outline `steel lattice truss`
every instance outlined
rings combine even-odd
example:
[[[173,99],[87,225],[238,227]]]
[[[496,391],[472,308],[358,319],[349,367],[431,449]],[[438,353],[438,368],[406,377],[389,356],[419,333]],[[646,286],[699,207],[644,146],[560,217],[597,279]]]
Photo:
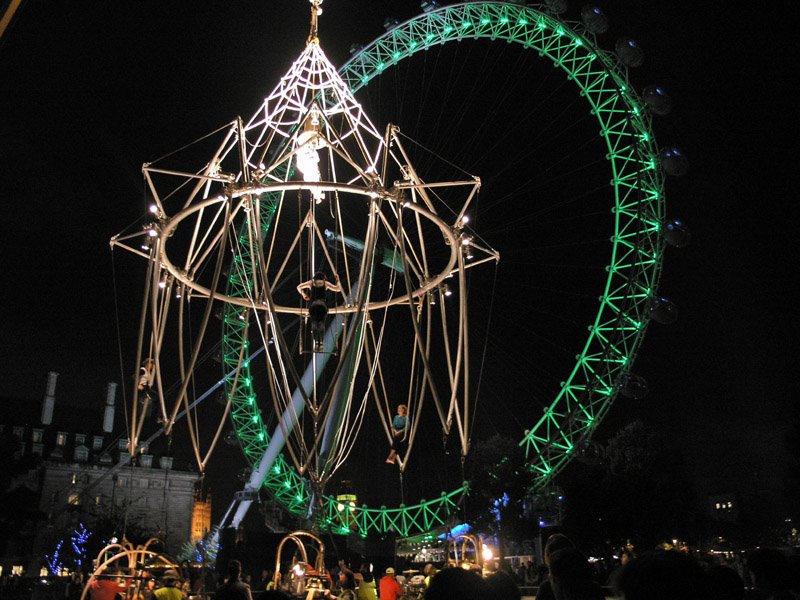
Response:
[[[599,121],[612,173],[614,228],[607,280],[599,298],[598,310],[585,344],[557,396],[523,438],[536,489],[543,489],[569,460],[582,440],[587,440],[610,407],[624,376],[628,374],[649,322],[648,310],[659,281],[664,243],[660,234],[664,216],[663,178],[649,116],[636,92],[629,85],[624,67],[597,46],[592,36],[578,23],[565,22],[540,7],[488,2],[476,2],[444,7],[399,25],[362,50],[340,72],[353,92],[410,55],[439,44],[479,38],[517,43],[549,60],[566,72]],[[405,536],[441,525],[457,510],[457,500],[463,488],[411,506],[373,508],[344,506],[328,496],[323,505],[327,525],[361,533],[394,531]],[[245,362],[239,384],[232,393],[234,422],[246,456],[255,463],[269,444]],[[296,515],[305,509],[309,493],[300,477],[280,458],[263,484],[277,500]],[[230,308],[225,315],[225,360],[228,367],[237,366],[242,345],[247,345],[246,326]],[[246,294],[241,281],[232,276],[229,281],[229,295]]]

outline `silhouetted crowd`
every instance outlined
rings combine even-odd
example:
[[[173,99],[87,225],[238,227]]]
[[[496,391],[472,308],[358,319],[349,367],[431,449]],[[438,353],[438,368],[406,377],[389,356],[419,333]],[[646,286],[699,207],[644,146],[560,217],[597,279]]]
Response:
[[[495,572],[482,577],[480,569],[453,567],[438,570],[431,564],[426,565],[423,573],[407,578],[390,566],[374,576],[368,563],[353,571],[342,560],[332,569],[315,578],[318,588],[310,584],[314,573],[303,574],[309,579],[300,587],[266,570],[255,580],[241,574],[241,563],[231,560],[224,575],[220,580],[206,578],[202,585],[197,574],[169,569],[160,576],[150,578],[134,592],[136,600],[192,600],[207,596],[219,600],[261,600],[297,598],[321,598],[334,600],[521,600],[523,589],[526,596],[535,595],[536,600],[603,600],[608,597],[623,600],[800,600],[800,555],[769,548],[760,548],[747,553],[745,560],[734,554],[729,560],[719,555],[696,556],[679,550],[653,550],[634,557],[632,552],[620,553],[618,564],[609,572],[598,568],[597,560],[590,561],[568,537],[557,533],[548,538],[543,551],[544,564],[539,568],[530,562],[515,569],[501,563]],[[35,590],[14,589],[6,576],[0,587],[0,598],[46,598],[56,600],[79,600],[87,584],[86,597],[92,600],[119,600],[132,594],[132,582],[120,574],[109,571],[84,583],[79,573],[74,574],[60,593],[37,594]]]

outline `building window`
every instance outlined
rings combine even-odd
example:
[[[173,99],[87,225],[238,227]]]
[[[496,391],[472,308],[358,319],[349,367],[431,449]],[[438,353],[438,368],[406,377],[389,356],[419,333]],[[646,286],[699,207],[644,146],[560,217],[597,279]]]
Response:
[[[68,504],[72,506],[79,506],[80,504],[80,497],[78,493],[71,493],[68,497]]]
[[[32,429],[32,442],[35,443],[41,443],[43,440],[43,429]]]
[[[24,439],[25,431],[25,427],[21,426],[17,426],[13,427],[13,435],[22,440]]]
[[[82,462],[86,462],[88,459],[88,449],[84,446],[80,445],[74,449],[74,457],[75,461]]]
[[[173,463],[173,457],[167,456],[162,456],[160,459],[160,465],[162,469],[168,469],[166,470],[172,469]]]
[[[68,433],[67,435],[67,432],[59,431],[56,436],[56,445],[60,447],[64,447],[66,445]]]
[[[85,445],[86,436],[85,434],[76,434],[75,437],[75,446]]]
[[[128,448],[128,438],[119,438],[118,445],[118,450],[122,451],[126,451]]]
[[[102,449],[103,443],[103,436],[94,436],[93,439],[92,449],[95,451],[98,451]]]
[[[43,451],[44,445],[41,443],[33,443],[32,446],[31,450],[32,454],[39,456],[43,456]]]
[[[102,495],[96,495],[95,498],[95,504],[98,506],[102,505]]]
[[[152,465],[153,456],[148,454],[142,454],[140,457],[140,466],[145,467],[149,468],[153,466]]]

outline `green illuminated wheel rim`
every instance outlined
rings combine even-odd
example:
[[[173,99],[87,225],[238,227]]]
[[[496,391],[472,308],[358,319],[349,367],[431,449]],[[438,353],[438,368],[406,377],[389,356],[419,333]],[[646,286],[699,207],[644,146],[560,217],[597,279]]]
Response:
[[[660,233],[664,215],[663,178],[649,115],[637,93],[629,86],[626,73],[613,56],[600,49],[581,24],[563,21],[540,8],[488,2],[476,2],[444,7],[398,25],[360,51],[339,71],[354,92],[393,66],[416,53],[438,45],[477,39],[518,44],[546,59],[566,74],[597,120],[611,173],[609,210],[613,213],[613,230],[608,233],[612,245],[604,285],[598,292],[597,311],[581,350],[556,395],[545,408],[543,415],[531,423],[522,440],[536,489],[543,489],[574,455],[581,442],[588,439],[610,407],[632,365],[649,321],[649,310],[660,276],[664,243]],[[448,516],[458,511],[462,487],[432,500],[395,508],[344,507],[331,497],[324,498],[323,520],[332,528],[356,529],[360,534],[394,532],[405,536],[443,525]],[[242,363],[238,385],[226,388],[232,400],[232,419],[247,460],[255,467],[269,445],[269,436],[258,403],[248,363]],[[303,515],[310,495],[301,477],[280,456],[264,483],[270,494],[292,514]],[[239,366],[241,356],[249,354],[247,324],[239,320],[236,306],[226,305],[223,330],[223,363],[227,371]],[[229,276],[228,295],[247,297],[246,282],[252,278]],[[241,246],[242,263],[230,273],[243,272],[251,263],[248,248]],[[261,200],[274,211],[277,202],[265,196]],[[346,526],[341,515],[347,510]]]

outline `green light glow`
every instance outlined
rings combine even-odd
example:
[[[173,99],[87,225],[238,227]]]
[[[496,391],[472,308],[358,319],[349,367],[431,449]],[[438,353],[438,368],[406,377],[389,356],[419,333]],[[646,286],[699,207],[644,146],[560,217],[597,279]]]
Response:
[[[544,486],[566,465],[576,441],[588,437],[607,411],[617,392],[615,381],[622,368],[632,362],[649,319],[647,308],[652,289],[658,284],[662,257],[659,233],[664,211],[663,184],[657,166],[655,142],[646,119],[631,119],[629,115],[645,114],[634,94],[626,94],[626,71],[610,64],[613,57],[597,61],[600,52],[591,39],[581,38],[569,24],[532,6],[485,2],[471,2],[439,8],[434,19],[427,13],[398,26],[358,53],[340,72],[353,91],[361,88],[386,68],[387,49],[404,48],[391,54],[395,62],[434,44],[477,38],[522,44],[535,60],[541,55],[567,74],[599,123],[613,174],[611,193],[615,220],[611,256],[615,269],[609,269],[598,306],[595,323],[567,381],[522,440],[537,490]],[[392,531],[405,536],[442,523],[456,511],[460,490],[443,494],[440,499],[406,507],[373,509],[356,506],[352,514],[361,537],[369,531]],[[231,391],[232,418],[246,456],[253,466],[259,461],[269,443],[247,373],[242,373],[248,383],[240,390]],[[280,456],[272,472],[287,475],[286,480],[268,476],[265,484],[293,515],[303,515],[306,509],[301,504],[309,496],[301,479]],[[237,365],[242,347],[247,348],[246,324],[238,320],[236,310],[224,314],[224,363],[229,366]],[[248,270],[254,267],[249,248],[241,245],[239,268],[229,276],[229,286],[242,298],[251,293],[244,282],[251,280]],[[631,159],[630,136],[637,136],[642,158]],[[454,35],[454,24],[476,29],[467,36]],[[577,410],[593,417],[568,421],[564,416]],[[334,513],[333,499],[322,499],[327,513]],[[586,400],[576,394],[576,390],[594,389]],[[634,327],[619,318],[623,313],[639,325]],[[641,214],[648,215],[647,228],[642,230]],[[557,36],[570,35],[569,43],[557,40]],[[639,240],[638,252],[633,245],[633,237]]]

